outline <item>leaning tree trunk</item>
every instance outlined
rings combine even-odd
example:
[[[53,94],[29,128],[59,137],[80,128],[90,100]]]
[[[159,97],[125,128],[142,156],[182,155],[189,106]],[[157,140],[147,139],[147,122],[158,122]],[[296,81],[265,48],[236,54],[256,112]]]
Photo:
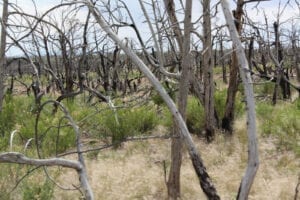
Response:
[[[120,47],[132,60],[135,64],[140,70],[148,79],[157,91],[164,101],[169,109],[177,124],[179,128],[180,136],[184,142],[187,148],[194,167],[196,173],[200,182],[201,187],[206,195],[210,199],[220,199],[214,186],[209,176],[206,171],[206,169],[200,156],[195,146],[191,136],[183,119],[181,115],[177,110],[176,106],[159,81],[153,74],[141,59],[128,47],[124,44],[112,30],[108,24],[106,23],[98,9],[94,6],[92,2],[88,0],[83,0],[84,3],[89,9],[93,14],[97,22],[113,41],[120,46]]]
[[[248,199],[248,196],[256,174],[259,164],[259,159],[257,143],[256,130],[256,123],[255,104],[254,95],[251,77],[247,60],[245,53],[240,40],[239,35],[234,24],[233,18],[229,9],[229,5],[227,0],[221,0],[222,7],[223,9],[224,15],[229,26],[229,30],[236,53],[239,67],[239,71],[243,82],[244,87],[244,91],[246,99],[247,121],[248,146],[248,163],[246,171],[244,176],[242,179],[237,197],[238,200],[244,200]]]
[[[232,133],[233,129],[234,113],[235,109],[235,99],[238,88],[238,63],[237,58],[235,50],[232,55],[232,60],[230,68],[230,73],[229,84],[227,92],[227,96],[226,103],[225,112],[222,121],[222,128],[229,133]],[[244,0],[238,0],[236,10],[233,11],[234,16],[235,20],[235,24],[237,31],[239,35],[241,34],[242,26],[242,22],[243,10]]]
[[[8,19],[8,0],[3,0],[2,17],[1,31],[0,46],[0,112],[2,111],[3,101],[3,100],[5,93],[5,63],[6,63],[5,59],[6,41],[6,26]]]

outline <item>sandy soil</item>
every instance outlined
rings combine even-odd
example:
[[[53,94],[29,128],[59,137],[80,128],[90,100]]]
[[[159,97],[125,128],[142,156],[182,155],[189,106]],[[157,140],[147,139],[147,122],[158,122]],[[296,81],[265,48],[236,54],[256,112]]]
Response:
[[[146,141],[127,142],[119,150],[107,150],[92,154],[87,155],[87,162],[89,178],[95,195],[95,199],[115,200],[144,199],[166,199],[167,192],[165,182],[164,167],[165,165],[168,173],[170,162],[170,140],[153,139]],[[236,136],[230,139],[220,134],[212,144],[208,144],[194,136],[194,140],[202,156],[208,171],[213,180],[221,198],[226,200],[235,199],[241,179],[244,172],[247,160],[247,146],[245,133],[241,125],[236,125]],[[277,200],[293,199],[300,169],[300,159],[295,157],[292,152],[278,152],[272,138],[259,138],[260,158],[260,166],[249,197],[250,200]],[[206,199],[200,187],[187,152],[185,150],[183,158],[182,174],[181,185],[182,199],[192,200],[201,199]],[[62,173],[60,179],[62,184],[69,186],[73,184],[78,184],[78,178],[76,174],[69,170]],[[56,199],[79,199],[80,193],[72,191],[64,191],[56,189]]]

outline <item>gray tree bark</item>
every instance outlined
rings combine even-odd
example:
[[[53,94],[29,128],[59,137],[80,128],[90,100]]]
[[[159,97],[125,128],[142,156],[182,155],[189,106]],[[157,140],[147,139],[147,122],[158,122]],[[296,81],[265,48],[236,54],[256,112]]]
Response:
[[[230,75],[228,88],[227,93],[225,112],[222,121],[222,127],[226,132],[231,134],[233,131],[233,126],[235,106],[235,99],[238,88],[238,64],[236,52],[234,51],[232,55],[232,60],[230,68]],[[235,28],[236,28],[239,35],[241,34],[242,26],[242,22],[243,10],[244,0],[238,0],[237,3],[236,9],[233,11],[234,15]]]
[[[6,44],[6,26],[8,19],[8,0],[3,0],[3,6],[1,24],[1,29],[0,48],[0,113],[2,110],[3,104],[3,100],[5,93],[5,66],[6,60],[5,56]]]
[[[203,48],[205,52],[204,51],[203,58],[203,65],[204,69],[203,73],[204,87],[204,93],[205,97],[204,97],[205,119],[205,124],[206,138],[208,142],[212,141],[214,137],[215,133],[215,129],[214,127],[216,123],[215,121],[214,110],[214,92],[213,69],[212,51],[211,32],[211,27],[210,4],[210,0],[203,0],[202,7],[203,5],[203,31],[204,43]]]
[[[189,75],[191,71],[191,67],[190,44],[190,34],[192,29],[191,18],[192,0],[187,0],[185,7],[184,29],[183,44],[183,48],[181,54],[182,61],[181,68],[182,69],[181,74],[179,86],[178,103],[178,108],[180,113],[186,122],[186,110],[187,102],[189,87]],[[180,172],[182,157],[182,142],[180,137],[172,138],[171,153],[171,166],[169,174],[168,185],[168,194],[170,199],[175,199],[180,198]],[[177,126],[176,120],[173,124],[174,124],[173,132],[174,136],[180,136],[180,130]]]
[[[248,163],[246,171],[244,176],[242,179],[237,197],[238,200],[245,200],[247,199],[259,165],[259,156],[257,143],[256,128],[256,122],[255,103],[252,82],[251,76],[247,59],[236,28],[234,22],[227,0],[221,0],[224,15],[226,19],[228,26],[230,34],[236,54],[239,68],[240,75],[242,79],[244,87],[244,91],[246,99],[247,121],[248,148]]]
[[[88,0],[82,1],[89,9],[94,16],[97,22],[112,40],[118,44],[123,51],[128,55],[139,69],[148,79],[153,86],[165,102],[176,122],[179,128],[180,136],[184,142],[187,148],[195,170],[201,185],[202,189],[209,199],[220,199],[214,186],[209,176],[206,171],[206,169],[203,164],[203,162],[195,146],[191,136],[183,119],[181,115],[177,109],[173,101],[162,86],[157,78],[153,74],[145,64],[130,48],[126,46],[112,30],[108,24],[106,23],[98,9]]]

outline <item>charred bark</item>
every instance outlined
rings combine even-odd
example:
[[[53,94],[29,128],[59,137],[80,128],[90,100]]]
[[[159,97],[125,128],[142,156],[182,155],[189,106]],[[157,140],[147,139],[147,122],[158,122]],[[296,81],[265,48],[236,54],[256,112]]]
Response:
[[[227,133],[232,134],[233,130],[233,124],[235,108],[235,99],[238,88],[238,63],[237,58],[235,50],[232,55],[232,60],[230,68],[230,76],[228,88],[227,93],[225,112],[222,121],[222,127],[226,132]],[[233,15],[236,29],[239,35],[240,35],[242,30],[243,14],[244,14],[243,10],[244,0],[238,0],[236,9],[233,11]]]

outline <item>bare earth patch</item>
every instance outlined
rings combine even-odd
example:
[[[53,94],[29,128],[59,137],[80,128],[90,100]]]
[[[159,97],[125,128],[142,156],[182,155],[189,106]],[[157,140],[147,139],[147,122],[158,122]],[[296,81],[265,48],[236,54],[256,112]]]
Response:
[[[126,142],[120,149],[116,150],[109,149],[101,152],[93,158],[87,158],[88,174],[94,193],[96,199],[116,200],[139,199],[166,199],[166,190],[164,170],[166,167],[168,173],[170,162],[170,140],[150,140],[144,141]],[[278,152],[271,138],[259,138],[260,154],[260,166],[253,186],[249,198],[255,200],[293,199],[297,182],[300,165],[300,159],[295,157],[292,152]],[[218,135],[215,141],[211,144],[207,144],[195,136],[194,139],[210,174],[222,199],[235,199],[242,176],[245,170],[247,159],[247,147],[245,141],[245,136],[239,135],[230,139],[226,138],[222,135]],[[206,199],[202,192],[187,153],[185,152],[183,157],[182,176],[182,199],[194,200],[199,199]],[[69,170],[62,173],[60,182],[66,185],[78,184],[77,175]],[[78,199],[78,193],[59,190],[57,188],[55,199]],[[241,130],[236,132],[241,135]]]

